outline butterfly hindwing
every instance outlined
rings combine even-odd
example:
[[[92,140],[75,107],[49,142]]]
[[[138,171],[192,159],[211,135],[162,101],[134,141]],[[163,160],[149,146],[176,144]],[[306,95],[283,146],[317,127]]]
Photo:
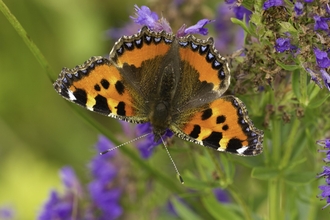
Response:
[[[224,151],[240,155],[256,155],[262,152],[262,144],[263,132],[255,127],[249,118],[244,104],[237,98],[233,96],[224,96],[218,99],[217,99],[200,109],[200,111],[194,113],[186,124],[179,128],[175,128],[181,138],[215,149],[219,151]]]

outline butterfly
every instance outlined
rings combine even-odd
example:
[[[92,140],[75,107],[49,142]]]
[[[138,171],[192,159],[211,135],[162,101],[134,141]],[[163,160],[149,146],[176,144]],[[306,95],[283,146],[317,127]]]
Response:
[[[98,56],[91,57],[83,64],[72,69],[63,68],[54,84],[54,88],[62,97],[83,107],[106,116],[134,123],[151,123],[156,142],[169,128],[179,138],[220,151],[227,152],[242,156],[257,155],[262,152],[263,132],[255,127],[249,117],[245,106],[241,100],[231,95],[223,96],[224,92],[228,89],[230,82],[230,71],[226,59],[220,55],[215,48],[213,39],[202,40],[190,35],[179,37],[164,31],[155,32],[144,26],[137,34],[130,36],[123,36],[115,44],[110,53],[109,58]]]

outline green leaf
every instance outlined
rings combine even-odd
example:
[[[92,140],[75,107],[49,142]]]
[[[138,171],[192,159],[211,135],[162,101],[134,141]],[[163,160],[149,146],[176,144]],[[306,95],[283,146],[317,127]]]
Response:
[[[309,102],[308,107],[314,109],[312,108],[316,108],[322,105],[330,96],[330,94],[327,95],[323,97],[315,96],[317,97],[315,97]]]
[[[300,82],[299,73],[298,71],[294,71],[292,74],[292,88],[295,95],[298,99],[299,101],[301,96],[300,89]]]
[[[301,104],[302,102],[305,106],[307,102],[307,74],[305,74],[305,71],[299,71],[299,74],[300,78],[299,77],[300,83],[300,88],[301,98],[299,100]],[[298,72],[298,71],[294,71],[297,72]]]
[[[253,34],[247,26],[245,22],[245,19],[242,21],[236,18],[231,18],[231,20],[233,23],[238,25],[242,27],[246,33],[250,34],[250,35],[254,36]]]
[[[226,176],[228,180],[229,178],[231,183],[232,182],[234,178],[235,171],[235,167],[232,161],[229,160],[228,155],[224,154],[220,154],[220,160]]]
[[[243,6],[247,9],[251,11],[253,10],[255,2],[254,4],[254,0],[244,0],[242,3]]]
[[[207,196],[202,198],[202,201],[204,205],[207,210],[214,218],[214,219],[221,220],[229,220],[227,219],[234,220],[240,220],[243,218],[242,217],[238,215],[230,205],[224,204],[217,201],[213,194],[211,194]]]
[[[293,71],[299,68],[299,66],[297,65],[287,65],[277,60],[276,59],[276,64],[282,68],[282,69],[290,71]]]
[[[202,220],[202,218],[195,213],[185,205],[177,199],[172,197],[171,202],[179,217],[183,219],[196,220]]]
[[[286,175],[285,181],[289,184],[296,186],[299,185],[307,184],[313,181],[314,180],[316,180],[316,174],[313,172],[294,172],[296,173],[291,173]]]
[[[317,96],[321,90],[321,89],[318,85],[313,82],[310,82],[307,87],[307,91],[309,99],[311,100]]]
[[[254,178],[262,180],[268,180],[277,176],[278,176],[279,172],[279,170],[275,168],[261,167],[257,167],[252,170],[251,176]]]
[[[284,32],[288,32],[294,35],[295,35],[299,32],[297,30],[291,23],[287,22],[279,22],[280,26],[282,27],[282,31]]]
[[[190,188],[200,190],[204,190],[209,188],[213,188],[217,186],[217,184],[216,182],[210,183],[212,182],[206,182],[199,179],[193,175],[191,171],[186,170],[184,173],[184,186]]]

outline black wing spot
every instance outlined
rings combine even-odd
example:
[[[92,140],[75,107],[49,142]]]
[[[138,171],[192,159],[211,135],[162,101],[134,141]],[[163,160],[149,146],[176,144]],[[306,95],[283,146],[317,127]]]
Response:
[[[237,155],[237,149],[243,148],[241,147],[243,146],[241,141],[242,140],[240,140],[236,138],[232,138],[232,140],[231,138],[227,145],[226,151],[233,152],[231,153],[236,153]]]
[[[223,123],[226,121],[226,117],[223,115],[219,116],[218,116],[216,120],[217,125],[218,124]]]
[[[212,132],[207,138],[203,139],[203,143],[206,147],[207,146],[217,149],[220,147],[220,142],[222,138],[223,137],[221,132]]]
[[[222,129],[226,131],[227,129],[228,131],[229,127],[227,124],[223,126]]]
[[[212,109],[210,108],[205,110],[204,110],[202,115],[201,118],[202,120],[206,120],[211,117],[213,113],[212,114]]]
[[[117,114],[122,116],[126,116],[125,105],[125,103],[123,102],[119,102],[117,106],[118,107],[114,107],[117,109]]]
[[[110,85],[109,81],[105,79],[102,79],[101,82],[101,84],[104,89],[108,89]]]
[[[100,91],[101,89],[101,88],[97,83],[96,85],[95,83],[94,88],[96,91]]]
[[[118,93],[121,95],[124,93],[125,89],[125,87],[121,81],[117,81],[115,85],[115,87]]]
[[[93,110],[97,112],[99,112],[107,115],[111,113],[111,109],[110,111],[107,101],[107,99],[106,98],[100,95],[97,95],[95,98],[96,102],[94,106],[93,105]]]
[[[76,99],[72,101],[74,101],[76,103],[86,107],[87,99],[87,94],[85,90],[81,89],[77,89],[73,92],[73,96],[74,95]]]
[[[198,138],[199,135],[201,131],[201,127],[198,125],[194,125],[194,127],[192,131],[190,132],[189,136],[193,138]]]

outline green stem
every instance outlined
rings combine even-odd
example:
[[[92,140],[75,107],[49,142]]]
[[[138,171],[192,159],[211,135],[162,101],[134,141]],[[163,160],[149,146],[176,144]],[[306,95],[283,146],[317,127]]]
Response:
[[[312,220],[317,219],[317,212],[321,210],[318,207],[317,203],[319,199],[316,198],[318,197],[313,196],[312,198],[311,196],[311,201],[309,206],[308,214],[306,219],[308,220]],[[317,195],[319,193],[318,182],[319,181],[314,181],[312,184],[311,188],[313,189],[311,193],[311,195]]]
[[[307,102],[307,74],[303,73],[305,72],[300,71],[299,75],[300,87],[301,98],[300,102],[304,104],[305,107],[308,103]]]
[[[274,164],[278,164],[280,160],[281,156],[281,121],[276,119],[275,116],[274,117],[271,121],[272,125],[272,146],[272,156],[273,162]]]
[[[4,15],[26,44],[32,53],[36,58],[46,72],[50,79],[54,79],[51,77],[55,75],[49,64],[41,52],[28,35],[27,33],[16,18],[10,11],[3,1],[1,0],[0,1],[0,10]]]
[[[295,117],[292,124],[289,137],[288,138],[285,145],[285,153],[280,164],[279,168],[280,170],[287,166],[292,155],[291,156],[294,147],[295,141],[296,139],[297,141],[298,134],[298,130],[302,130],[300,126],[300,120]]]
[[[279,216],[280,211],[279,206],[280,201],[279,198],[279,186],[278,179],[272,179],[268,181],[268,186],[269,210],[269,220],[276,220],[280,219]]]

